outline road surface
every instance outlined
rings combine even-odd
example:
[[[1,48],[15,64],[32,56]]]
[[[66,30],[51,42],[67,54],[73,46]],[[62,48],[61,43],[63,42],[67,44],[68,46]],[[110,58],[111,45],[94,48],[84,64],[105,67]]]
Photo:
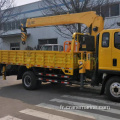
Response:
[[[88,86],[83,90],[79,90],[79,86],[74,85],[72,86],[58,85],[54,85],[49,83],[45,83],[41,85],[40,89],[32,91],[28,91],[23,88],[21,80],[17,81],[15,76],[10,76],[12,77],[7,77],[7,81],[3,81],[1,77],[0,80],[0,120],[120,120],[120,103],[117,103],[109,101],[105,95],[100,96],[99,94],[100,90],[98,87],[92,88]],[[70,106],[91,106],[110,106],[110,109],[106,110],[100,109],[89,110],[85,109],[60,109],[60,106],[65,106],[63,107]]]

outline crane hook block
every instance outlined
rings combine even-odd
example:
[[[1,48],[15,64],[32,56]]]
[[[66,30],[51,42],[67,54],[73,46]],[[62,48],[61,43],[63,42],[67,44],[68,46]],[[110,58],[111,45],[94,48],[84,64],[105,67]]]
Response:
[[[24,41],[22,41],[22,44],[25,45],[27,43]]]
[[[26,27],[23,26],[23,24],[21,24],[21,36],[22,44],[25,45],[25,41],[27,40],[27,32]]]

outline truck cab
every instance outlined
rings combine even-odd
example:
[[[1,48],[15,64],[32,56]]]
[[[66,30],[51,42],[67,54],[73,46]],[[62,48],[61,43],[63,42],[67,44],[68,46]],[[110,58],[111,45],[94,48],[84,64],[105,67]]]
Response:
[[[104,30],[101,32],[99,38],[100,36],[99,45],[99,53],[98,51],[99,59],[99,70],[101,71],[108,72],[106,73],[111,72],[120,72],[120,29],[114,29],[110,30]]]
[[[114,101],[120,101],[120,29],[107,29],[109,30],[104,30],[100,32],[98,39],[98,50],[97,54],[98,58],[98,74],[102,74],[102,76],[104,76],[102,80],[102,91],[106,90],[106,93],[109,98],[110,99]]]

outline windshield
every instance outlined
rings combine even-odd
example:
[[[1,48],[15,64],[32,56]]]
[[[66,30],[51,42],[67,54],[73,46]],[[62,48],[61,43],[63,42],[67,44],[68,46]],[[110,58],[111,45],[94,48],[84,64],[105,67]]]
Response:
[[[42,50],[47,51],[52,51],[52,46],[44,46],[43,45]]]

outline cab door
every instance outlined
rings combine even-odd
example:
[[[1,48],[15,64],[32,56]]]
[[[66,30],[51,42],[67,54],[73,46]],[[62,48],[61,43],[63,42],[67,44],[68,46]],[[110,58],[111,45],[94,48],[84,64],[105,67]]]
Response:
[[[112,53],[111,39],[111,35],[109,31],[105,30],[104,31],[100,33],[99,45],[98,60],[99,70],[111,70],[112,66],[112,60],[111,57],[112,59],[112,55],[111,51]]]
[[[111,39],[113,39],[112,44],[112,70],[116,71],[120,71],[120,30],[115,30],[117,31],[113,31],[113,36],[112,34],[113,38]]]

